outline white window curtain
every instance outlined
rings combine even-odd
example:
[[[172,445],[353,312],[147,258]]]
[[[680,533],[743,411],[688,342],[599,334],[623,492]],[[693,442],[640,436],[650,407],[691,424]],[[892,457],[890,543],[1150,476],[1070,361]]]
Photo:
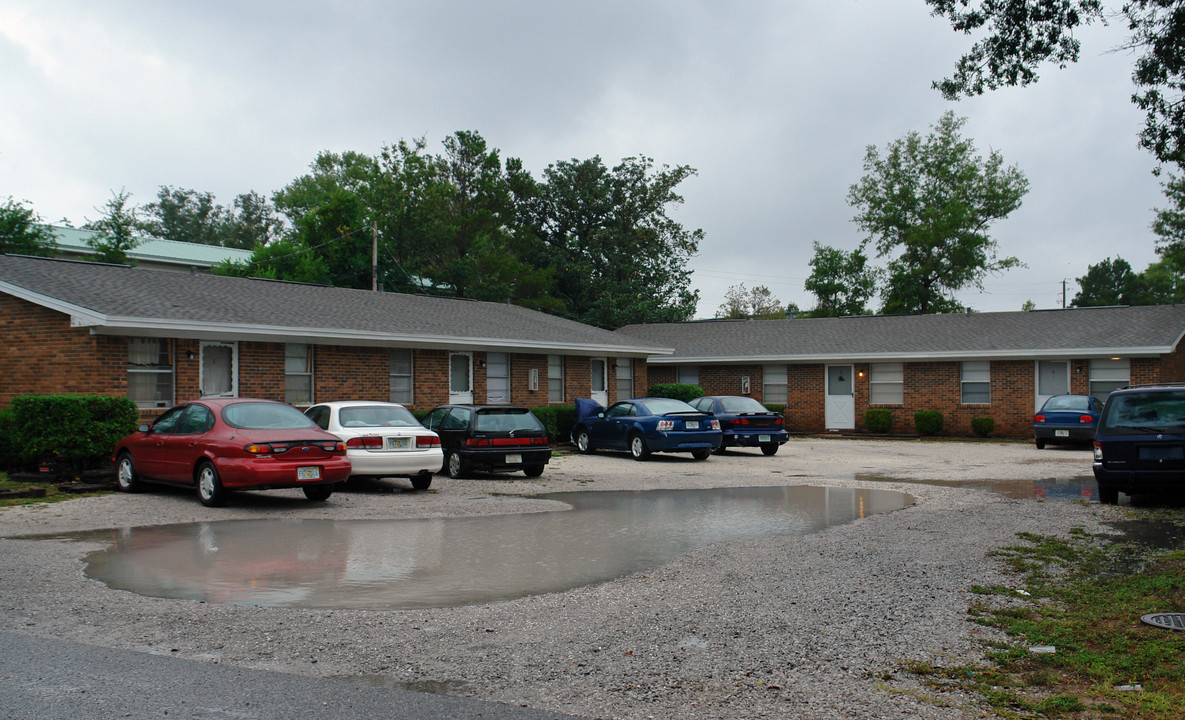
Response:
[[[870,404],[877,405],[903,405],[903,363],[872,363],[870,367]]]

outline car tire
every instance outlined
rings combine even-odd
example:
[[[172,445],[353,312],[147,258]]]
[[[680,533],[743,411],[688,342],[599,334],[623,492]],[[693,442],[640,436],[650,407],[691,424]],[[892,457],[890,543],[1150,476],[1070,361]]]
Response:
[[[589,433],[587,429],[581,429],[576,432],[574,440],[574,444],[578,452],[585,454],[591,453],[593,450],[590,443]]]
[[[633,458],[640,461],[646,459],[650,453],[646,445],[644,437],[640,433],[634,432],[629,437],[629,449]]]
[[[779,447],[779,443],[769,443],[761,445],[761,450],[764,456],[771,456],[775,455],[778,451]]]
[[[524,474],[528,477],[538,477],[542,475],[545,466],[540,464],[532,464],[524,467]]]
[[[335,486],[330,484],[322,485],[306,486],[302,489],[308,501],[315,502],[322,502],[328,499],[334,492]]]
[[[120,454],[117,460],[116,473],[117,486],[120,491],[128,493],[138,492],[141,488],[141,484],[135,470],[133,461],[129,453],[125,452]]]
[[[715,448],[712,452],[719,455],[723,455],[727,453],[728,448],[723,442],[719,447]]]
[[[468,468],[458,452],[449,452],[445,459],[446,470],[449,477],[453,479],[459,479],[468,474]]]
[[[1037,438],[1035,441],[1036,448],[1040,450],[1045,448],[1046,444],[1046,439]]]
[[[196,476],[199,499],[205,507],[219,507],[225,504],[227,493],[221,482],[216,468],[211,462],[207,461],[198,466]]]
[[[1100,503],[1107,505],[1118,505],[1118,500],[1119,490],[1113,486],[1099,483],[1098,488],[1098,494]]]
[[[432,480],[432,474],[428,472],[425,472],[411,477],[410,479],[413,489],[419,491],[426,490],[430,487]]]
[[[706,448],[704,449],[699,449],[693,450],[691,454],[694,459],[698,461],[702,461],[708,459],[712,453],[711,449]]]

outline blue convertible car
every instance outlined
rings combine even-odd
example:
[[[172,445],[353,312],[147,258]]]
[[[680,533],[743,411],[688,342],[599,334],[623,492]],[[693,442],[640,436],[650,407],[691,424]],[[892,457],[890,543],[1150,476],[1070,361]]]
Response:
[[[719,421],[711,414],[702,412],[679,400],[664,398],[638,398],[618,402],[605,409],[591,400],[576,399],[577,421],[572,430],[572,441],[580,452],[587,453],[597,449],[613,449],[628,450],[635,459],[641,460],[653,452],[690,452],[698,460],[706,459],[723,442]]]

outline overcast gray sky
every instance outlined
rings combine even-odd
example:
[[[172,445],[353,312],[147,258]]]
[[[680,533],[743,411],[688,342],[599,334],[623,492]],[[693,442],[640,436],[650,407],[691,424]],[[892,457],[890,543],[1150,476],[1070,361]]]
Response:
[[[948,108],[969,119],[964,131],[983,153],[995,148],[1032,183],[1022,207],[992,230],[1003,252],[1028,263],[959,296],[976,311],[1017,310],[1030,298],[1039,308],[1060,307],[1063,279],[1070,299],[1088,265],[1118,254],[1140,271],[1155,258],[1151,210],[1164,202],[1151,157],[1136,146],[1143,117],[1129,102],[1132,55],[1113,51],[1124,39],[1122,25],[1082,31],[1083,59],[1065,70],[1047,69],[1038,84],[950,104],[929,86],[948,74],[971,39],[956,34],[920,0],[786,0],[719,2],[623,0],[381,1],[335,2],[0,0],[0,196],[29,201],[45,221],[96,219],[113,190],[126,189],[139,204],[151,201],[162,184],[212,192],[224,205],[250,189],[269,195],[303,173],[320,150],[374,152],[401,139],[426,138],[433,153],[454,130],[477,130],[505,156],[520,157],[536,177],[553,161],[601,156],[608,165],[639,153],[667,165],[691,165],[699,172],[680,187],[686,201],[674,214],[685,226],[706,231],[691,284],[702,294],[697,317],[712,317],[730,285],[767,286],[778,299],[811,308],[815,299],[803,289],[814,241],[850,250],[862,240],[845,195],[861,175],[866,145],[884,146],[911,131],[926,132]]]

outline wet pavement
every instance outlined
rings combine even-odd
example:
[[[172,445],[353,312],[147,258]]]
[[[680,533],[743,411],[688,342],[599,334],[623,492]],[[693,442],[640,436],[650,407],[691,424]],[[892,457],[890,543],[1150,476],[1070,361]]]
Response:
[[[730,540],[808,533],[877,513],[900,509],[914,503],[908,494],[887,490],[799,486],[548,494],[539,497],[569,504],[572,510],[474,517],[397,520],[246,520],[143,527],[81,533],[66,537],[113,542],[110,548],[88,555],[86,575],[115,588],[150,596],[221,603],[314,608],[385,609],[468,605],[565,590],[653,569],[689,551]]]

